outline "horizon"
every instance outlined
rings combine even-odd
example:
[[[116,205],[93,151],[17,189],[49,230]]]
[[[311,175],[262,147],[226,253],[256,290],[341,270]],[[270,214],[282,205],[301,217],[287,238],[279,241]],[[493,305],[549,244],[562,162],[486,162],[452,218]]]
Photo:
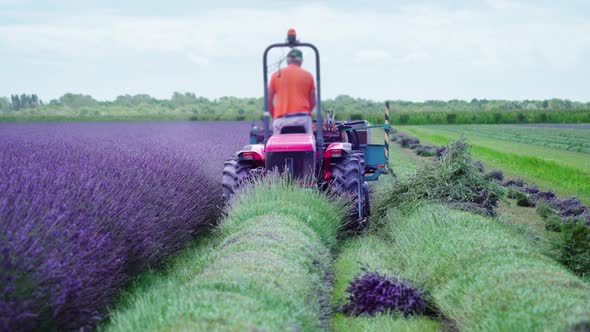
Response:
[[[67,92],[56,98],[46,99],[42,96],[36,93],[24,92],[16,94],[16,93],[6,96],[0,96],[0,98],[5,98],[10,101],[11,95],[36,95],[45,105],[54,100],[56,101],[65,95],[71,94],[74,95],[88,96],[100,103],[107,102],[116,102],[117,97],[132,96],[130,97],[145,95],[151,98],[159,101],[172,99],[175,93],[186,94],[194,94],[196,98],[205,98],[213,102],[223,98],[254,99],[260,99],[264,96],[241,97],[228,95],[224,96],[220,96],[213,98],[199,95],[191,91],[174,91],[171,96],[162,98],[155,97],[146,93],[128,94],[122,94],[110,99],[99,99],[89,94],[81,93],[75,93]],[[344,94],[340,94],[335,96],[326,98],[322,98],[322,100],[333,100],[339,97],[347,97],[375,102],[382,102],[386,101],[397,102],[423,103],[432,102],[444,102],[448,103],[453,101],[466,102],[468,103],[475,99],[479,101],[485,100],[490,101],[524,102],[527,101],[542,101],[559,100],[568,101],[576,103],[590,103],[590,100],[575,100],[560,98],[534,99],[498,99],[476,98],[476,97],[468,99],[447,99],[449,100],[439,99],[409,100],[384,98],[386,99],[374,99],[355,96]]]
[[[147,94],[158,99],[167,99],[176,91],[189,91],[212,100],[227,96],[242,98],[262,97],[261,53],[268,44],[283,41],[288,28],[295,27],[301,40],[316,44],[322,54],[322,99],[333,99],[339,95],[371,100],[397,100],[417,102],[483,99],[516,101],[561,99],[584,102],[590,100],[587,89],[590,67],[590,4],[580,0],[558,2],[522,0],[454,1],[376,1],[362,7],[350,1],[275,1],[257,0],[244,4],[235,0],[219,0],[214,5],[183,0],[161,3],[153,1],[118,3],[113,0],[103,1],[93,0],[81,1],[59,0],[50,4],[39,1],[0,0],[0,39],[2,72],[7,79],[0,81],[0,95],[35,93],[46,102],[68,93],[89,95],[99,101],[111,101],[121,95]],[[313,61],[304,60],[304,68],[313,69]],[[280,52],[272,55],[270,64],[283,56]],[[304,59],[310,58],[304,49]]]

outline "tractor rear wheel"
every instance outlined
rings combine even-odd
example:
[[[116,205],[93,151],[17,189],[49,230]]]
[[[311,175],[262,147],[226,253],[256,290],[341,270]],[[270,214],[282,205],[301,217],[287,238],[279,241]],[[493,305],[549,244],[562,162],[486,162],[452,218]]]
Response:
[[[338,194],[350,193],[356,195],[360,184],[360,172],[361,164],[357,155],[347,155],[346,156],[332,161],[330,168],[331,173],[330,190]]]
[[[331,178],[329,186],[331,192],[338,194],[348,194],[353,198],[351,203],[355,204],[354,213],[354,218],[361,222],[370,214],[368,185],[363,180],[363,174],[362,157],[357,154],[351,154],[339,159],[333,160],[330,166],[331,172]],[[361,203],[361,214],[358,207],[359,199]]]
[[[234,159],[226,160],[224,164],[222,184],[223,188],[223,194],[222,196],[225,201],[229,200],[236,192],[239,187],[243,182],[247,181],[250,177],[250,170],[254,167],[249,163],[248,163]]]
[[[357,156],[361,164],[361,168],[364,173],[365,165],[365,158],[364,153],[360,150],[353,150],[352,153],[355,156]]]

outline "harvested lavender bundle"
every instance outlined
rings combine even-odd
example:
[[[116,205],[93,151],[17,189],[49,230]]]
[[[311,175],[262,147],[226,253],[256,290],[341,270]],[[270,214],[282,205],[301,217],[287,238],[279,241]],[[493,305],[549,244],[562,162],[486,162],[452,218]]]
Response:
[[[427,307],[423,297],[423,292],[404,281],[394,279],[375,271],[367,271],[363,274],[357,275],[346,290],[348,294],[348,303],[343,306],[343,312],[349,315],[373,315],[384,312],[396,312],[406,315],[420,314],[424,312]]]

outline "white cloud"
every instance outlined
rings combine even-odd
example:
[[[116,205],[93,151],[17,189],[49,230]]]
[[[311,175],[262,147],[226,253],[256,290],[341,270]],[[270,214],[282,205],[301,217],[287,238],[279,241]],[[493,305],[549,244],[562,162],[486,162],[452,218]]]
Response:
[[[373,49],[371,50],[361,50],[357,51],[354,55],[354,62],[360,64],[368,63],[369,64],[397,64],[420,63],[428,62],[433,59],[427,52],[421,51],[413,51],[403,55],[402,57],[395,58],[385,50]]]
[[[418,52],[413,52],[406,55],[397,62],[404,64],[413,63],[422,63],[429,62],[432,60],[432,56],[426,52],[422,51],[416,51]]]
[[[227,67],[221,63],[241,63],[257,68],[262,51],[267,44],[283,40],[286,30],[291,27],[297,28],[301,39],[315,43],[329,63],[324,62],[325,77],[340,77],[338,71],[344,66],[358,67],[360,72],[374,69],[377,64],[388,64],[382,70],[402,71],[401,66],[417,74],[428,64],[444,75],[460,71],[470,72],[469,65],[479,68],[498,67],[507,72],[519,67],[550,68],[588,68],[590,49],[590,23],[582,19],[573,19],[533,3],[521,1],[489,0],[486,6],[455,9],[438,4],[409,5],[376,11],[366,7],[358,10],[340,9],[334,5],[300,4],[289,8],[273,9],[239,9],[209,10],[183,16],[129,16],[100,12],[81,15],[39,17],[38,23],[0,23],[0,60],[4,65],[15,61],[5,54],[16,54],[35,63],[77,63],[108,67],[113,61],[143,58],[159,66],[155,59],[172,58],[223,74]],[[239,94],[226,90],[225,94]]]
[[[200,56],[192,53],[188,53],[190,54],[187,54],[188,59],[193,63],[201,66],[210,64],[209,63],[209,59],[205,57]]]
[[[354,56],[355,62],[360,63],[387,63],[393,61],[393,58],[390,54],[383,50],[358,50]]]
[[[525,7],[527,7],[518,1],[512,0],[486,0],[487,4],[491,7],[495,9],[504,10],[516,9]]]
[[[543,63],[560,61],[560,56],[556,56],[556,50],[565,51],[568,62],[580,60],[578,55],[589,48],[589,23],[545,21],[541,23],[529,22],[523,17],[522,22],[498,22],[484,10],[451,10],[434,6],[406,7],[400,11],[384,12],[359,11],[354,13],[336,10],[328,6],[304,5],[290,11],[290,22],[274,10],[237,9],[225,11],[213,11],[187,18],[110,16],[106,15],[59,18],[36,24],[0,25],[0,45],[31,54],[64,56],[70,58],[116,56],[120,51],[173,52],[198,55],[203,58],[228,57],[235,55],[258,57],[265,44],[277,40],[289,26],[300,27],[303,39],[312,40],[323,46],[323,53],[332,54],[345,53],[354,54],[354,62],[417,62],[444,57],[458,59],[472,63],[508,63],[525,57],[527,62]],[[509,10],[520,3],[506,0],[490,0],[493,6]],[[276,31],[269,30],[268,26],[277,27]]]

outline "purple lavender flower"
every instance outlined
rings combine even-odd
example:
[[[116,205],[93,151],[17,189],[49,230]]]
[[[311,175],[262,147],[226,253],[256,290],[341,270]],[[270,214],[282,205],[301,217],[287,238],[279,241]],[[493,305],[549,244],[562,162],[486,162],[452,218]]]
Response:
[[[112,303],[117,292],[133,274],[150,265],[159,265],[163,258],[180,250],[195,234],[209,226],[219,211],[221,192],[219,177],[223,161],[247,142],[249,123],[195,122],[135,122],[131,123],[52,123],[0,124],[0,330],[41,330],[51,328],[63,330],[89,330],[104,316],[105,308]]]
[[[406,282],[393,279],[383,274],[369,271],[362,274],[357,275],[346,290],[348,303],[343,306],[343,312],[349,315],[373,315],[384,312],[398,312],[404,315],[422,314],[426,309],[426,304],[423,298],[423,293],[418,289],[413,287]]]
[[[564,222],[568,222],[579,219],[585,220],[588,225],[590,225],[590,209],[586,206],[581,203],[578,198],[573,197],[562,199],[555,197],[549,201],[549,205],[556,210],[561,218]]]
[[[494,169],[486,174],[485,176],[487,179],[494,180],[498,182],[502,182],[504,179],[504,175],[502,171]]]

